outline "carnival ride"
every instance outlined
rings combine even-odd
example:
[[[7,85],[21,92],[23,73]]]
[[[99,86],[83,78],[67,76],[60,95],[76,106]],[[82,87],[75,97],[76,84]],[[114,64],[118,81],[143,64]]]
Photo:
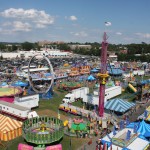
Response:
[[[28,142],[33,143],[39,146],[39,148],[42,144],[43,148],[45,144],[49,144],[60,140],[63,136],[64,132],[63,126],[63,122],[57,118],[53,117],[50,117],[44,116],[42,117],[29,119],[23,122],[23,135],[24,139]]]
[[[11,87],[1,87],[0,90],[0,97],[6,97],[18,95],[22,92],[22,89],[18,87],[14,87],[10,86]]]
[[[60,83],[59,89],[60,88],[66,90],[73,90],[81,87],[82,85],[82,83],[78,82],[64,82]]]
[[[80,75],[79,68],[75,67],[71,68],[71,70],[69,74],[67,75],[71,77]]]
[[[28,77],[30,85],[35,92],[38,93],[47,93],[50,89],[51,88],[54,81],[54,75],[53,68],[49,59],[46,57],[42,55],[36,54],[38,55],[34,55],[29,62],[28,67]],[[32,69],[34,70],[30,69],[33,64],[38,64],[39,60],[40,61],[45,65],[44,68]],[[36,75],[36,80],[35,78]]]
[[[59,105],[59,110],[65,111],[66,113],[70,113],[74,115],[79,116],[86,118],[88,118],[90,115],[90,118],[93,118],[93,120],[97,120],[96,119],[101,121],[104,122],[107,120],[107,121],[110,120],[110,115],[108,114],[104,114],[104,117],[100,117],[96,114],[97,113],[89,110],[86,110],[86,109],[71,105],[67,104],[68,103],[64,103]],[[66,126],[67,122],[68,121],[64,122]]]
[[[136,93],[137,91],[137,90],[133,85],[129,83],[128,85],[131,90]]]
[[[90,66],[82,66],[80,69],[80,74],[82,75],[86,74],[90,74]]]
[[[19,87],[7,86],[9,87],[0,87],[0,100],[12,103],[14,101],[14,97],[17,95],[21,94],[22,93],[22,89]]]
[[[71,118],[68,120],[64,121],[64,127],[65,125],[64,132],[65,134],[69,136],[78,136],[76,137],[80,136],[83,136],[83,134],[87,134],[88,132],[87,121],[84,121],[84,120],[80,118],[76,118],[72,119]]]
[[[104,113],[104,105],[105,91],[105,87],[106,81],[109,76],[106,69],[107,55],[107,46],[108,48],[107,37],[108,39],[106,32],[104,32],[102,45],[101,56],[101,69],[99,74],[98,75],[99,80],[100,78],[100,83],[99,94],[100,92],[99,97],[99,116],[102,117],[103,117]]]

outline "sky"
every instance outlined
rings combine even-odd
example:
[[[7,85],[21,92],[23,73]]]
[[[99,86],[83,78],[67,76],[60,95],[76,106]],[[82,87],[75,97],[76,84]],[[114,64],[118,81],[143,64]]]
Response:
[[[24,42],[26,41],[31,42],[44,41],[42,40],[53,41],[76,42],[84,43],[87,42],[97,42],[101,43],[104,31],[108,36],[108,42],[112,44],[122,44],[139,43],[143,42],[150,43],[150,0],[0,0],[0,42]],[[111,22],[111,26],[106,26],[104,22]]]

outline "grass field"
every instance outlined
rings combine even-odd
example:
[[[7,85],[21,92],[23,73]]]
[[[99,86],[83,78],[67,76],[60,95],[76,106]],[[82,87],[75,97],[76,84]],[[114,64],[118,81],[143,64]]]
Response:
[[[40,100],[39,104],[39,108],[34,109],[39,115],[44,116],[51,116],[57,117],[58,115],[58,109],[59,105],[61,102],[64,96],[67,92],[65,91],[58,91],[57,92],[55,88],[54,90],[56,91],[54,95],[52,99],[48,100]],[[70,144],[70,138],[71,140],[71,150],[75,150],[86,142],[90,140],[89,139],[85,139],[81,138],[80,139],[73,137],[71,137],[71,138],[65,135],[64,135],[63,139],[56,143],[53,144],[56,144],[61,143],[63,148],[63,150],[69,150]],[[1,142],[5,145],[7,145],[7,150],[17,150],[18,143],[26,143],[23,138],[24,137],[19,137],[15,139],[8,142]],[[61,120],[65,121],[69,117],[71,116],[62,111],[59,111],[61,119]],[[0,144],[0,150],[6,150],[6,148],[3,148]]]

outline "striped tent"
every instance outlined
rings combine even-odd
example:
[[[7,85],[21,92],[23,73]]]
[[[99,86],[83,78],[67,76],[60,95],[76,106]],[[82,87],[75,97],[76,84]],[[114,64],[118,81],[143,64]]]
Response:
[[[6,116],[0,114],[0,140],[4,141],[8,141],[13,139],[21,135],[22,135],[22,122],[12,119]]]
[[[135,104],[130,102],[125,101],[121,99],[112,99],[114,100],[110,100],[106,102],[104,106],[105,108],[106,109],[118,112],[122,112],[122,113],[127,111],[128,110],[132,107],[136,105]]]

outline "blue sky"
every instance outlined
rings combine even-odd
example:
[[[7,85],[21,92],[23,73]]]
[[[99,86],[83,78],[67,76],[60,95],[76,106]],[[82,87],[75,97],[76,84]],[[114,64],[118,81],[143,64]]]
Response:
[[[115,44],[122,44],[139,43],[143,42],[150,43],[150,0],[0,0],[0,41],[5,42],[25,42],[23,41],[35,42],[43,40],[55,41],[74,42],[78,42],[82,43],[87,42],[101,42],[102,38],[103,32],[106,31],[109,37],[108,42]],[[106,21],[111,22],[111,26],[104,26]]]

